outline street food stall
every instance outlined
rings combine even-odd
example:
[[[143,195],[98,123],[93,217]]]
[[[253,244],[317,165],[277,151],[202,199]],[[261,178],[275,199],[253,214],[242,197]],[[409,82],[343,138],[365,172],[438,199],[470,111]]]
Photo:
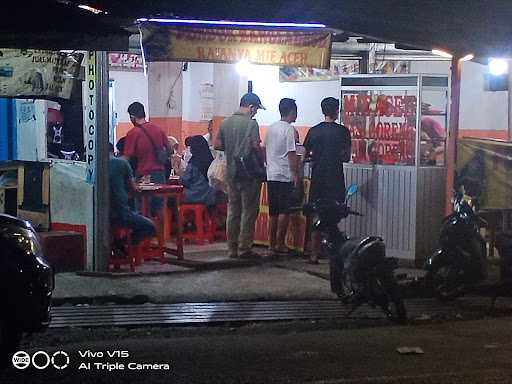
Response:
[[[438,229],[443,217],[446,175],[445,161],[448,115],[448,77],[437,75],[352,75],[341,78],[341,122],[350,130],[352,141],[352,159],[345,167],[346,185],[357,184],[360,192],[351,198],[350,203],[354,209],[362,213],[362,217],[351,216],[339,225],[351,236],[364,236],[375,235],[383,237],[389,254],[400,259],[405,264],[421,264],[434,247],[437,240]],[[292,220],[287,239],[288,246],[302,252],[307,244],[306,218],[297,213]],[[267,244],[268,205],[264,185],[262,192],[255,240],[260,244]],[[304,185],[306,201],[309,182],[306,169]]]

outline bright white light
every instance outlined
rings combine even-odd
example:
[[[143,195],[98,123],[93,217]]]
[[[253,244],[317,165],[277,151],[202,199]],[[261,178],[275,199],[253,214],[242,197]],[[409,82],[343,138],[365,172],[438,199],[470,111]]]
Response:
[[[432,52],[433,54],[444,57],[448,58],[452,58],[452,55],[449,53],[441,50],[435,49],[433,49]]]
[[[241,76],[248,77],[251,71],[251,63],[248,61],[244,59],[242,60],[240,60],[236,65],[236,69],[239,75]]]
[[[503,75],[508,72],[508,64],[507,60],[498,58],[490,58],[488,63],[489,67],[489,71],[491,75],[498,76]]]
[[[459,61],[463,62],[465,61],[469,61],[473,59],[474,57],[474,55],[473,54],[469,54],[459,59]]]
[[[99,9],[92,7],[91,7],[87,5],[79,4],[78,7],[79,8],[89,11],[95,14],[99,14],[104,12],[103,11]]]
[[[184,19],[180,19],[144,18],[140,18],[136,21],[143,22],[153,22],[173,24],[204,24],[211,25],[234,26],[243,26],[274,27],[308,28],[326,28],[326,25],[322,24],[310,23],[290,23],[268,22],[237,21],[211,20]]]

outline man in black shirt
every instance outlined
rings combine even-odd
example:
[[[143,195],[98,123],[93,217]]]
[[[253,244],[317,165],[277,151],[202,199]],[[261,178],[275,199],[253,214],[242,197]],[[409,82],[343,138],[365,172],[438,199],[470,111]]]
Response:
[[[322,111],[325,117],[325,121],[311,128],[306,137],[304,144],[306,151],[306,157],[311,159],[312,163],[311,185],[309,195],[309,201],[313,202],[319,199],[334,199],[340,202],[344,202],[345,196],[345,185],[343,167],[343,162],[350,162],[351,148],[351,139],[349,130],[345,127],[335,122],[338,118],[339,114],[339,100],[329,97],[322,100],[321,105]],[[318,258],[321,248],[321,240],[320,233],[314,231],[312,234],[312,251],[310,263],[318,263]]]

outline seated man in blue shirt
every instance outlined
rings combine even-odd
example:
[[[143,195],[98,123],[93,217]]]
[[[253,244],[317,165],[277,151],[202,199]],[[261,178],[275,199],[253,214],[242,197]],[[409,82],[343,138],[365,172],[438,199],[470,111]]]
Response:
[[[146,238],[155,236],[156,232],[155,226],[151,220],[131,210],[129,203],[129,194],[136,190],[132,169],[129,163],[126,159],[114,156],[114,147],[110,143],[110,168],[109,172],[110,192],[110,220],[112,225],[126,227],[132,229],[132,240],[133,244],[138,244]]]

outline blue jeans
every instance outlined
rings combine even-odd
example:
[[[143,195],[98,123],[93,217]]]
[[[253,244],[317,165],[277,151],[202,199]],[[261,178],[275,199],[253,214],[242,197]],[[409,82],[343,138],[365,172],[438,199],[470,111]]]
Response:
[[[150,213],[152,217],[156,217],[163,207],[164,203],[164,199],[160,197],[152,197],[150,203]],[[166,180],[164,171],[154,171],[149,174],[150,178],[150,182],[158,184],[165,184]],[[137,178],[140,182],[141,177]]]
[[[126,224],[132,231],[132,243],[136,245],[146,238],[155,236],[156,230],[154,223],[149,219],[141,215],[136,213],[132,213],[131,216]]]

